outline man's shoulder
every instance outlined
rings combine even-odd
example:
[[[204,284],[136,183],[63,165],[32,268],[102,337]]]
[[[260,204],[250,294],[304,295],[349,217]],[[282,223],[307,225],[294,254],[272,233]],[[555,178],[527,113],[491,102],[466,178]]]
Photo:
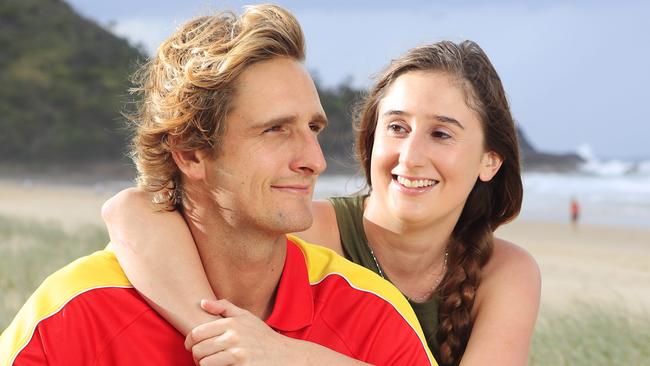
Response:
[[[60,269],[45,279],[28,301],[40,300],[42,310],[48,310],[45,308],[58,308],[77,296],[93,289],[116,287],[121,288],[128,288],[132,287],[112,251],[105,249],[80,258]]]
[[[81,318],[88,319],[86,310],[90,307],[98,308],[119,304],[125,295],[133,298],[131,303],[136,304],[140,303],[130,283],[126,277],[113,253],[108,250],[102,250],[76,260],[47,277],[34,293],[30,297],[18,313],[12,322],[0,337],[0,359],[13,359],[18,351],[27,345],[39,325],[45,321],[58,322],[57,317],[73,323],[82,323]]]
[[[393,308],[412,326],[419,329],[420,327],[414,312],[402,294],[390,283],[372,271],[348,260],[327,248],[305,242],[299,238],[291,236],[288,238],[300,248],[305,257],[310,285],[315,286],[336,286],[340,296],[345,293],[344,297],[357,304],[361,300],[383,304]],[[339,297],[337,301],[343,300]]]
[[[374,294],[394,304],[403,304],[408,306],[408,303],[402,294],[390,283],[372,271],[362,266],[350,261],[331,250],[318,245],[310,244],[299,238],[294,236],[288,238],[300,248],[305,257],[309,278],[309,282],[313,285],[322,282],[331,276],[337,276],[343,278],[349,285],[353,289]]]
[[[411,353],[410,358],[418,354],[427,356],[416,364],[435,364],[416,316],[405,297],[390,283],[372,271],[342,257],[330,249],[307,243],[299,238],[289,236],[290,241],[297,245],[304,255],[309,279],[314,295],[315,304],[321,304],[316,311],[331,327],[336,327],[337,332],[350,347],[358,350],[368,346],[374,358],[368,358],[365,362],[374,361],[380,364],[392,364],[392,362],[387,362],[382,348],[389,349],[387,343],[404,345],[404,352]],[[389,336],[377,330],[383,327],[387,327],[398,334]],[[359,336],[364,330],[368,332],[365,336]],[[364,340],[358,345],[359,338]]]

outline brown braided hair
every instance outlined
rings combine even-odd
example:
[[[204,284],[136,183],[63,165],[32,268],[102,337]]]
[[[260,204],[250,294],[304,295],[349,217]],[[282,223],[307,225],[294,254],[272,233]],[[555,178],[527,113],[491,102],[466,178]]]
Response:
[[[458,221],[453,229],[448,248],[448,270],[439,288],[441,303],[439,310],[439,328],[436,336],[441,348],[433,351],[442,365],[458,365],[465,350],[472,328],[471,311],[481,278],[481,270],[492,254],[494,229],[513,219],[520,211],[523,193],[520,171],[519,150],[515,126],[500,78],[484,52],[475,42],[467,41],[457,44],[447,41],[442,42],[414,48],[392,62],[379,78],[362,103],[356,121],[357,136],[356,145],[357,154],[365,175],[368,186],[372,188],[370,169],[371,157],[378,117],[378,106],[387,89],[399,76],[412,71],[435,71],[444,72],[455,78],[467,97],[466,104],[480,115],[485,139],[484,150],[496,152],[503,160],[502,165],[492,180],[485,182],[478,179],[470,193]]]

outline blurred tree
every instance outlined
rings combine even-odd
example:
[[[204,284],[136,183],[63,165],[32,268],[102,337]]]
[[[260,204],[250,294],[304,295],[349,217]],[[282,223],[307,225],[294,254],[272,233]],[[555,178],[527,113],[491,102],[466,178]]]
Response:
[[[0,86],[0,140],[0,162],[53,162],[116,161],[122,158],[127,136],[120,113],[125,103],[129,83],[128,78],[143,55],[140,51],[96,24],[79,16],[65,3],[59,0],[3,0],[0,4]]]

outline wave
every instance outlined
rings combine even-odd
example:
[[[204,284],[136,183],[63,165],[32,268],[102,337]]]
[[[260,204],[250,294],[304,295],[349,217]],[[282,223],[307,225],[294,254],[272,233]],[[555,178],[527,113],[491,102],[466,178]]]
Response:
[[[650,160],[640,161],[627,161],[619,159],[612,159],[606,160],[598,158],[594,153],[592,148],[586,144],[582,144],[576,149],[576,153],[585,161],[579,168],[579,172],[584,174],[604,177],[623,176],[646,176],[650,177]]]
[[[643,175],[650,176],[650,160],[646,161],[643,161],[637,164],[637,173]]]

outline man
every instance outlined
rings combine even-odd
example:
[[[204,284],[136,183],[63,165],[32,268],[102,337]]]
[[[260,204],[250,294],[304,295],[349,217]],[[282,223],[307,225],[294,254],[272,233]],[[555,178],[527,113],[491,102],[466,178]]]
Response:
[[[155,194],[157,203],[168,209],[181,209],[195,240],[210,284],[221,302],[224,321],[206,329],[215,336],[193,348],[194,356],[218,364],[264,364],[268,355],[257,352],[269,344],[244,348],[231,329],[249,325],[260,332],[258,339],[277,339],[275,351],[289,353],[296,364],[353,362],[345,355],[368,363],[417,365],[434,363],[412,310],[395,288],[363,269],[323,249],[284,235],[304,230],[311,225],[310,203],[316,177],[326,168],[317,136],[327,123],[313,82],[303,67],[304,43],[301,28],[290,13],[273,5],[250,6],[240,18],[228,13],[192,20],[161,45],[155,57],[140,75],[143,104],[134,120],[138,125],[133,145],[140,185]],[[49,277],[24,306],[0,340],[1,364],[98,365],[191,365],[195,360],[183,347],[183,337],[165,321],[133,290],[110,249],[82,258]],[[326,348],[331,348],[318,360],[300,359],[306,354],[294,350],[311,348],[317,354]],[[290,343],[291,338],[313,342]],[[265,327],[254,324],[265,318]]]

